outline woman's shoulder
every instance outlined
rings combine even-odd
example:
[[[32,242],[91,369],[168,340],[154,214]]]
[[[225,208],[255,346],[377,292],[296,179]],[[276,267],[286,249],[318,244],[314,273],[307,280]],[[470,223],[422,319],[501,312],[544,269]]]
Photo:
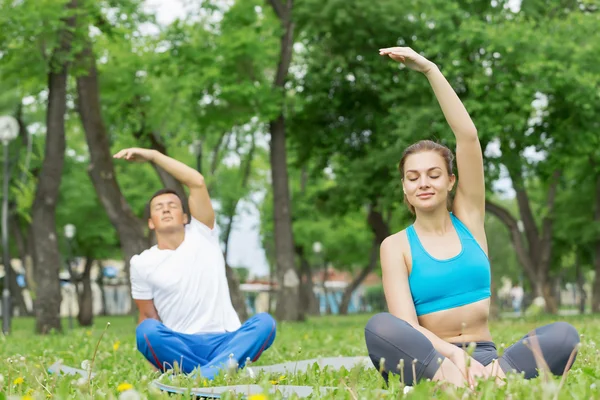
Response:
[[[387,249],[399,251],[404,251],[408,245],[408,239],[407,232],[410,227],[407,227],[403,229],[386,237],[381,244],[381,249]]]

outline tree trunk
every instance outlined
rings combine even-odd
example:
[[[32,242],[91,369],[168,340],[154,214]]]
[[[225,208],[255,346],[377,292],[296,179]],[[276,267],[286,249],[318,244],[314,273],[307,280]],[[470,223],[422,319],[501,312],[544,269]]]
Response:
[[[592,312],[596,313],[600,311],[600,235],[598,235],[595,245],[594,264],[595,273],[595,277],[592,292]],[[595,209],[594,218],[596,225],[600,225],[600,174],[596,177],[595,203],[596,201]]]
[[[36,318],[36,333],[48,334],[51,330],[62,331],[60,316],[61,291],[58,277],[61,260],[58,244],[56,228],[55,213],[64,163],[64,155],[66,146],[65,137],[65,121],[68,66],[68,54],[71,49],[72,35],[71,30],[75,24],[75,17],[70,17],[66,20],[67,28],[59,33],[59,46],[52,55],[50,62],[50,70],[48,74],[48,103],[46,117],[46,138],[44,160],[42,164],[32,209],[32,221],[30,233],[33,244],[33,261],[35,265],[35,279],[37,286],[35,314]],[[77,7],[74,0],[67,5],[68,10]]]
[[[16,213],[9,214],[11,231],[12,231],[11,238],[13,238],[18,252],[19,258],[27,276],[28,259],[25,248],[25,243]],[[29,316],[32,314],[27,307],[23,293],[23,288],[19,287],[17,280],[17,275],[13,268],[11,283],[11,294],[15,299],[15,304],[19,310],[19,315]]]
[[[349,287],[345,290],[340,307],[340,314],[344,308],[344,313],[347,313],[347,310],[350,299],[353,292],[362,282],[375,267],[377,263],[379,252],[379,247],[386,237],[390,236],[389,222],[391,218],[391,213],[388,213],[386,222],[381,212],[376,210],[374,205],[370,203],[367,219],[369,225],[374,235],[374,240],[369,263],[353,281]]]
[[[18,252],[19,258],[25,271],[26,288],[33,294],[35,293],[35,287],[33,269],[33,250],[31,244],[32,238],[24,233],[30,231],[30,223],[23,220],[17,212],[17,201],[12,201],[9,206],[9,214],[11,231],[11,236],[14,240]],[[27,149],[26,155],[20,175],[18,184],[23,185],[27,183],[29,173],[33,179],[38,179],[40,170],[39,168],[31,169],[30,164],[33,148],[32,141],[29,135],[27,127],[23,119],[23,104],[22,101],[18,105],[15,117],[19,125],[19,135],[21,138],[21,145]],[[23,313],[22,315],[33,316],[33,310],[28,310],[22,290],[14,292],[16,296],[16,302]],[[20,151],[15,162],[21,164],[20,155]]]
[[[145,236],[142,222],[135,216],[121,192],[116,179],[107,132],[102,119],[95,57],[92,50],[91,44],[88,40],[77,57],[79,64],[84,67],[86,72],[77,77],[78,107],[90,154],[90,164],[88,172],[101,203],[106,211],[110,221],[117,231],[120,241],[122,256],[125,262],[125,271],[129,279],[129,263],[131,258],[145,250],[149,243]]]
[[[381,243],[375,239],[371,250],[369,262],[367,264],[353,280],[350,285],[345,288],[340,304],[339,313],[342,315],[347,315],[350,301],[353,293],[360,286],[364,280],[374,269],[377,264],[378,257],[379,253],[379,247]]]
[[[93,301],[91,281],[91,271],[94,259],[88,256],[85,264],[84,271],[81,277],[82,289],[78,296],[79,304],[79,308],[78,321],[81,326],[93,326]]]
[[[294,252],[294,243],[291,218],[286,149],[284,108],[285,96],[285,85],[292,56],[294,24],[292,17],[293,0],[285,0],[285,4],[280,0],[270,0],[271,5],[280,22],[282,30],[279,61],[274,82],[275,89],[281,91],[281,110],[279,115],[269,123],[270,131],[270,159],[274,200],[274,223],[276,272],[279,288],[275,315],[278,320],[299,321],[305,319],[300,304],[300,283],[295,265]]]
[[[552,251],[553,213],[558,182],[561,174],[561,170],[555,170],[552,175],[549,187],[546,206],[548,211],[542,222],[540,231],[535,222],[527,193],[520,174],[509,170],[514,187],[517,194],[517,200],[527,242],[526,246],[517,221],[505,208],[486,199],[486,209],[502,221],[508,228],[519,260],[537,296],[543,297],[546,303],[546,312],[556,313],[558,309],[549,276]]]
[[[104,280],[104,273],[103,271],[104,267],[101,260],[98,260],[98,266],[99,270],[98,279],[98,284],[100,289],[101,297],[101,302],[102,306],[101,315],[105,316],[107,315],[106,294]]]
[[[304,307],[303,312],[309,315],[316,316],[320,315],[320,307],[318,299],[314,292],[314,285],[312,271],[311,267],[304,253],[304,248],[300,246],[296,246],[296,254],[300,260],[301,276],[301,303]]]
[[[32,209],[31,237],[34,243],[33,257],[35,266],[37,288],[35,313],[36,317],[36,332],[44,334],[48,333],[52,330],[63,332],[60,317],[61,294],[59,280],[59,269],[62,262],[59,250],[57,236],[55,214],[64,163],[64,155],[66,146],[65,135],[65,122],[68,68],[68,55],[71,49],[72,34],[69,30],[75,26],[75,17],[71,17],[66,20],[67,28],[59,34],[59,46],[54,52],[50,61],[50,70],[48,74],[48,102],[46,120],[47,127],[44,159],[42,164]],[[74,0],[66,6],[70,9],[75,8],[76,4]]]

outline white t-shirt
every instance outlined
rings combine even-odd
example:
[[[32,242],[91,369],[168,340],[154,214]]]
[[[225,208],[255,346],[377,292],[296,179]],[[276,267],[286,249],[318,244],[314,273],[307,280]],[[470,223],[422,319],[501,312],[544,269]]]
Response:
[[[191,222],[185,226],[185,239],[176,250],[162,250],[154,246],[138,255],[133,256],[130,262],[131,270],[132,298],[142,300],[152,300],[163,324],[174,331],[189,334],[213,332],[235,331],[242,325],[232,305],[226,275],[224,258],[219,243],[217,232],[192,217]]]

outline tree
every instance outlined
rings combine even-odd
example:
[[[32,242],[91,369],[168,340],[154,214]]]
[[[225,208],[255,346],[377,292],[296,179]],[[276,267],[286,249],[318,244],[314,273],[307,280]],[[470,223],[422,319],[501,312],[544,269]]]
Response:
[[[269,122],[271,167],[273,189],[274,233],[277,279],[279,286],[275,315],[278,320],[303,320],[304,316],[300,306],[300,284],[294,260],[294,242],[291,217],[291,206],[289,190],[286,141],[285,108],[285,86],[292,58],[295,26],[292,15],[294,0],[270,0],[271,5],[281,25],[280,57],[275,75],[274,84],[275,90],[280,91],[281,101],[281,109],[278,116]]]
[[[78,54],[77,62],[84,71],[76,78],[78,97],[78,108],[90,152],[90,160],[89,173],[100,201],[106,211],[109,218],[119,235],[122,253],[126,263],[126,271],[129,272],[129,261],[135,255],[145,250],[148,246],[142,223],[134,214],[121,192],[116,179],[108,137],[102,115],[95,56],[89,38],[85,43],[82,51]]]
[[[58,44],[49,61],[48,86],[48,100],[46,126],[46,143],[44,160],[41,169],[32,211],[31,235],[33,240],[35,273],[37,287],[35,312],[36,316],[36,332],[41,333],[48,333],[52,330],[62,331],[59,312],[61,297],[58,276],[58,272],[61,261],[57,238],[55,214],[64,161],[65,143],[65,120],[67,93],[67,74],[73,37],[71,31],[75,26],[75,17],[72,13],[77,3],[73,0],[66,7],[65,17],[61,21],[63,25],[58,35]]]

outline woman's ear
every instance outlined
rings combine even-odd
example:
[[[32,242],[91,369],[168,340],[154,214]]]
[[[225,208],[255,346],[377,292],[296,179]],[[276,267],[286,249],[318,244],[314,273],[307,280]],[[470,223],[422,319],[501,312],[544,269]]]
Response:
[[[454,186],[456,182],[456,175],[452,174],[449,178],[449,192],[452,191]]]

